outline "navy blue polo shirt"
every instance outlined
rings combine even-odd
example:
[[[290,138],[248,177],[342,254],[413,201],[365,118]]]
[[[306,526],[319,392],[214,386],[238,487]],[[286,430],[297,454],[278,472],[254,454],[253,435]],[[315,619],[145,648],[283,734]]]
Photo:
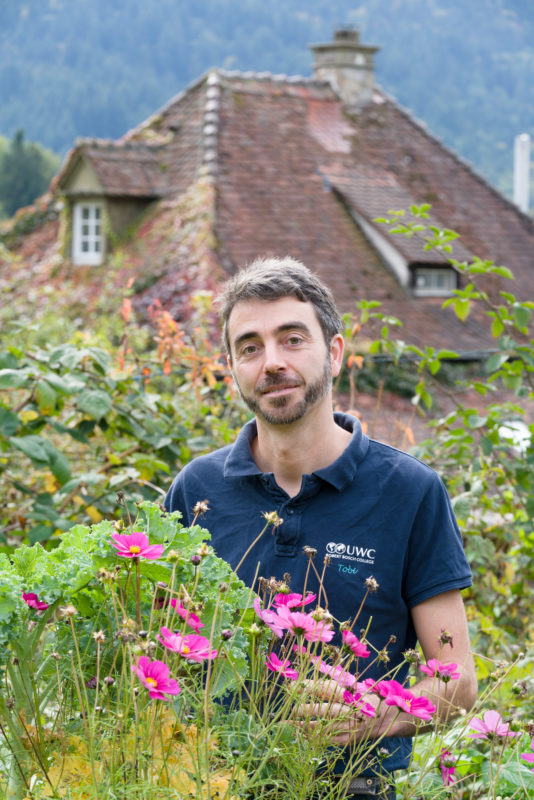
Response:
[[[389,669],[403,662],[402,653],[417,644],[410,608],[438,594],[471,586],[471,573],[447,492],[437,473],[416,458],[366,437],[357,418],[336,412],[335,422],[353,434],[342,455],[328,467],[303,475],[300,492],[292,498],[277,484],[272,473],[262,474],[254,461],[251,445],[257,433],[255,419],[245,425],[234,444],[193,460],[176,477],[165,500],[166,510],[182,512],[184,524],[191,524],[195,503],[207,499],[210,507],[200,522],[210,531],[215,552],[235,567],[266,523],[262,512],[276,511],[283,522],[276,530],[269,527],[241,565],[238,575],[251,586],[256,575],[281,579],[286,572],[291,575],[291,591],[302,592],[308,563],[302,549],[307,545],[318,550],[314,563],[321,574],[325,555],[331,558],[323,579],[329,610],[338,621],[353,619],[366,593],[365,580],[372,575],[380,585],[377,591],[369,594],[353,630],[357,633],[371,622],[367,638],[377,650],[388,646]],[[410,739],[389,737],[386,744],[392,754],[383,765],[390,771],[407,766],[411,746]],[[385,668],[378,663],[365,672],[365,677],[380,678]],[[315,592],[318,588],[318,579],[310,569],[305,590]],[[402,683],[408,670],[405,664],[395,678]],[[388,644],[393,634],[396,642]]]

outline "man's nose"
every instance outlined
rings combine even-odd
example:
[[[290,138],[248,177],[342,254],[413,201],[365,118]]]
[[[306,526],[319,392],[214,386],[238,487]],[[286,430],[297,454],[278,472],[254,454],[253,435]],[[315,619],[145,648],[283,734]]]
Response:
[[[278,345],[275,343],[267,344],[266,342],[264,349],[264,359],[263,368],[264,372],[278,372],[286,368],[285,361]]]

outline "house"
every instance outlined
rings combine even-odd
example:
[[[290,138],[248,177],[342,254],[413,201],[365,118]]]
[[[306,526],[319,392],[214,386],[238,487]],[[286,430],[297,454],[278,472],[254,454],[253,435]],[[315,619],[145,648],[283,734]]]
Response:
[[[215,289],[222,279],[259,254],[293,255],[318,273],[332,288],[342,311],[349,311],[362,299],[381,301],[383,311],[404,320],[403,339],[420,344],[458,349],[468,357],[491,344],[482,310],[461,322],[442,305],[463,280],[441,249],[425,250],[418,239],[392,235],[377,220],[390,210],[430,204],[430,224],[460,233],[452,254],[461,263],[478,257],[506,265],[515,273],[514,292],[523,300],[534,296],[534,222],[487,183],[374,83],[374,58],[377,48],[361,44],[357,30],[339,29],[330,43],[311,46],[316,61],[312,78],[212,69],[120,140],[79,140],[68,156],[52,188],[62,207],[60,220],[48,221],[48,236],[40,229],[28,235],[21,246],[33,294],[50,281],[51,270],[70,285],[69,306],[96,310],[103,294],[115,297],[127,284],[133,288],[135,307],[141,311],[157,298],[178,320],[187,315],[189,293],[201,289]],[[484,278],[484,287],[492,294],[511,289],[504,277]],[[31,237],[39,237],[39,247],[32,250]]]

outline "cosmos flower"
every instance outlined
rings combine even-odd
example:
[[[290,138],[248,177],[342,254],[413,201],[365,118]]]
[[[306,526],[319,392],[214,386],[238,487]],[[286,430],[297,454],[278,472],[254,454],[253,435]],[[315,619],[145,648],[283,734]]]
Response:
[[[204,625],[196,615],[185,608],[180,601],[175,598],[171,598],[170,604],[176,611],[181,618],[184,619],[189,626],[198,633],[198,632]]]
[[[271,630],[279,638],[283,636],[283,628],[278,617],[277,613],[269,609],[261,609],[260,598],[255,598],[252,604],[257,615]]]
[[[340,687],[353,687],[356,683],[356,677],[339,664],[335,666],[329,664],[324,661],[318,656],[313,656],[309,659],[317,666],[320,673],[325,675],[337,683]]]
[[[383,697],[386,704],[390,706],[396,706],[403,711],[424,721],[428,721],[436,710],[436,706],[427,698],[422,696],[416,696],[410,691],[406,689],[398,682],[394,680],[388,681],[381,681],[377,686],[379,694]]]
[[[376,710],[373,705],[363,699],[362,695],[358,692],[353,693],[347,690],[345,690],[343,694],[343,699],[346,704],[353,705],[364,715],[372,718],[376,717]]]
[[[516,735],[514,732],[510,731],[510,727],[508,723],[504,723],[500,714],[494,710],[484,712],[483,719],[475,718],[470,721],[469,728],[475,732],[470,734],[471,738],[491,739],[497,736],[502,737],[512,737]]]
[[[266,664],[269,670],[280,674],[285,677],[291,680],[298,678],[298,673],[295,669],[291,668],[289,660],[281,660],[273,651],[270,655],[266,662]]]
[[[344,630],[342,633],[342,640],[344,645],[358,658],[369,658],[370,652],[363,642],[360,641],[357,636],[350,631]]]
[[[421,671],[430,676],[437,677],[444,682],[448,682],[460,678],[460,672],[457,671],[457,663],[441,663],[438,659],[428,659],[426,666],[425,664],[420,665]]]
[[[456,757],[452,755],[450,751],[445,749],[441,749],[440,760],[440,766],[443,784],[447,787],[454,783],[454,778]]]
[[[150,545],[147,536],[141,532],[134,532],[130,534],[123,534],[115,533],[111,534],[112,544],[117,550],[117,554],[122,557],[129,558],[143,558],[151,560],[158,559],[162,554],[164,549],[163,545]]]
[[[205,660],[214,659],[217,655],[217,650],[211,648],[211,644],[207,638],[199,635],[193,634],[182,635],[171,631],[165,627],[161,627],[161,634],[156,637],[164,647],[183,656],[189,660],[200,663]]]
[[[298,593],[279,593],[275,595],[273,603],[276,608],[284,606],[291,608],[301,607],[310,603],[316,599],[316,594],[309,593],[304,597]]]
[[[534,763],[534,752],[531,753],[526,752],[521,754],[521,758],[525,760],[530,763]],[[534,751],[534,737],[531,742],[531,749]],[[531,771],[534,772],[534,766]]]
[[[39,600],[37,594],[33,593],[22,593],[22,597],[25,602],[29,607],[39,611],[47,609],[50,605],[45,602]]]
[[[313,616],[302,612],[294,612],[285,606],[278,608],[278,618],[277,622],[282,628],[286,629],[296,636],[302,636],[307,642],[330,642],[334,635],[334,631],[330,623],[315,620]]]
[[[164,662],[157,660],[152,661],[146,656],[140,656],[136,664],[132,665],[132,670],[140,680],[143,685],[148,689],[150,698],[168,700],[164,695],[177,695],[181,690],[177,681],[169,677],[169,668]]]

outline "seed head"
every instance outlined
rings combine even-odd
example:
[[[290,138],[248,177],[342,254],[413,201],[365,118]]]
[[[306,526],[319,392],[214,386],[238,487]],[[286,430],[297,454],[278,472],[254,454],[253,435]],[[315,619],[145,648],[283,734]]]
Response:
[[[370,592],[375,592],[378,590],[379,586],[378,582],[376,580],[373,576],[369,576],[365,581],[365,586],[368,590]]]
[[[273,528],[279,527],[283,523],[283,519],[279,517],[277,511],[273,511],[269,512],[263,512],[263,516],[266,520],[268,524],[272,524]]]
[[[209,510],[209,504],[207,499],[203,500],[204,501],[199,501],[194,505],[193,510],[194,515],[199,516],[203,515],[205,513]]]

